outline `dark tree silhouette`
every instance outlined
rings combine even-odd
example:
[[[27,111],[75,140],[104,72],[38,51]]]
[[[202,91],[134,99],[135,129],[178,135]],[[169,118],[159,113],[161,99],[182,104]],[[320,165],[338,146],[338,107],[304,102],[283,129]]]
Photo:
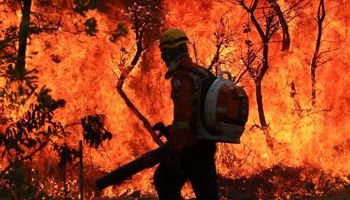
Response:
[[[27,39],[29,35],[30,29],[30,17],[31,7],[32,1],[30,0],[24,1],[26,0],[21,0],[20,3],[21,3],[22,17],[20,26],[19,39],[19,44],[17,60],[16,67],[20,71],[24,71],[25,63],[25,57],[27,44]]]
[[[317,97],[316,90],[316,70],[320,63],[319,64],[319,60],[321,55],[320,49],[322,40],[323,28],[323,23],[326,16],[326,12],[325,7],[324,0],[320,0],[317,13],[317,17],[316,20],[318,29],[317,34],[317,36],[315,48],[310,67],[311,71],[311,82],[312,86],[311,97],[312,105],[315,106],[316,102],[316,95]]]
[[[29,70],[32,67],[26,67],[26,52],[28,41],[27,41],[31,34],[38,34],[44,32],[51,32],[56,30],[59,24],[54,24],[44,21],[41,25],[31,22],[31,17],[36,18],[45,17],[39,13],[31,13],[32,0],[17,0],[9,3],[9,6],[17,4],[20,5],[22,16],[19,29],[15,26],[6,29],[4,33],[5,37],[0,40],[1,59],[0,77],[4,83],[4,87],[1,87],[0,94],[0,148],[2,167],[0,173],[0,193],[5,195],[4,198],[15,199],[35,199],[50,198],[47,194],[38,187],[38,182],[33,182],[31,179],[33,172],[29,170],[30,162],[39,152],[49,145],[53,146],[58,153],[59,164],[64,180],[64,194],[66,198],[68,194],[66,182],[66,165],[74,161],[80,153],[59,140],[69,134],[65,130],[63,125],[58,121],[54,120],[54,112],[65,105],[65,101],[62,99],[56,100],[51,97],[49,88],[43,87],[39,90],[38,75],[38,71],[36,68]],[[97,149],[104,141],[111,139],[111,133],[104,128],[104,115],[89,116],[84,117],[79,125],[83,125],[84,132],[83,136],[86,142]],[[47,27],[46,23],[52,25]],[[15,47],[18,41],[18,48]],[[34,169],[35,165],[30,167]]]
[[[261,47],[254,50],[252,41],[248,38],[245,42],[248,48],[246,56],[242,54],[242,60],[255,84],[256,88],[256,99],[258,110],[260,125],[263,129],[268,127],[264,113],[262,89],[262,82],[265,75],[270,67],[269,57],[270,43],[272,38],[281,28],[283,32],[282,50],[286,50],[289,49],[290,43],[290,38],[288,30],[288,19],[293,17],[288,16],[291,10],[299,9],[299,6],[302,1],[297,2],[285,11],[282,11],[276,0],[266,0],[262,2],[255,0],[251,1],[251,5],[249,7],[244,0],[236,0],[235,2],[239,4],[249,15],[251,22],[255,28],[261,40]],[[248,23],[243,32],[248,33],[252,31]],[[262,56],[257,56],[261,52]]]
[[[217,76],[220,73],[221,69],[220,65],[229,65],[233,63],[230,59],[230,56],[231,58],[233,52],[232,47],[234,46],[235,38],[237,34],[237,33],[231,25],[228,19],[227,19],[223,16],[221,16],[219,21],[217,22],[216,23],[216,28],[213,34],[215,39],[214,42],[215,50],[212,56],[211,61],[208,67],[208,71],[212,73]],[[196,54],[196,50],[195,48],[195,52]]]
[[[146,1],[137,0],[132,5],[128,7],[128,11],[126,15],[125,21],[132,24],[131,28],[135,35],[136,49],[135,53],[128,52],[125,48],[121,49],[122,56],[118,67],[121,73],[118,79],[117,86],[117,90],[120,95],[123,99],[129,108],[142,122],[147,131],[152,135],[153,141],[159,145],[162,145],[163,143],[152,128],[152,126],[148,119],[143,115],[126,94],[123,89],[124,82],[135,67],[139,62],[141,55],[152,45],[154,41],[145,44],[145,36],[146,32],[152,29],[152,24],[158,22],[159,20],[156,16],[157,13],[161,12],[161,1],[146,0]],[[130,63],[127,62],[129,57],[133,57],[132,58]]]
[[[21,0],[13,3],[19,3],[21,8],[22,16],[19,31],[17,35],[17,27],[13,27],[14,35],[9,41],[9,37],[5,37],[5,42],[10,43],[18,41],[18,49],[17,56],[7,59],[1,63],[0,77],[5,83],[0,92],[1,112],[0,137],[1,155],[1,159],[5,166],[0,172],[1,185],[0,190],[0,194],[6,194],[5,198],[16,199],[26,198],[30,195],[32,199],[42,198],[46,195],[39,192],[37,187],[31,181],[25,171],[25,166],[27,161],[31,161],[33,157],[56,138],[65,133],[61,123],[54,120],[53,115],[54,111],[65,104],[65,100],[55,100],[49,95],[50,90],[44,87],[38,91],[37,74],[37,69],[30,70],[26,69],[26,56],[27,40],[31,31],[30,21],[31,7],[32,0]],[[4,45],[4,40],[0,42]],[[9,56],[16,55],[11,53]]]

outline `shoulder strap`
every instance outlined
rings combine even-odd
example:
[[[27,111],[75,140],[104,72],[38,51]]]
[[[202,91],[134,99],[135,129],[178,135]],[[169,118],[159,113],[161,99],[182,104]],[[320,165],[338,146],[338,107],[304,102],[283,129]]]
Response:
[[[200,80],[209,76],[210,76],[210,73],[206,70],[204,68],[198,69],[200,68],[180,68],[179,70],[187,71],[190,72],[191,76],[193,79],[195,86],[196,84],[196,82],[200,82]]]
[[[210,73],[203,68],[204,69],[188,68],[180,68],[179,70],[187,71],[190,72],[190,75],[192,78],[194,86],[194,91],[192,101],[193,108],[192,113],[197,113],[198,111],[198,104],[200,100],[200,96],[201,80],[204,80],[202,79],[206,78],[211,75]],[[195,125],[195,119],[197,115],[198,114],[194,114],[195,118],[194,116],[193,122]]]

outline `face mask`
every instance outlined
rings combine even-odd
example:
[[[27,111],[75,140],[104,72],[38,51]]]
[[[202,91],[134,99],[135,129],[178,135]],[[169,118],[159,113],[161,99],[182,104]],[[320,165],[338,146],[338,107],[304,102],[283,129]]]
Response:
[[[168,50],[163,50],[161,54],[161,56],[163,60],[166,64],[166,65],[169,69],[169,66],[171,63],[173,59],[171,57],[171,52]]]
[[[166,79],[170,78],[173,73],[177,68],[182,57],[187,56],[188,56],[188,52],[186,47],[182,48],[170,49],[163,49],[162,53],[161,51],[161,56],[166,65],[168,69],[167,73],[166,74]]]

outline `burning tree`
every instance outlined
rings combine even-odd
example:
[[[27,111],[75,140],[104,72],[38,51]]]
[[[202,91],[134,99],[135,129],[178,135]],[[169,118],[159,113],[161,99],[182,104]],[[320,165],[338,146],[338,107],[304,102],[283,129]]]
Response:
[[[317,21],[318,32],[317,36],[315,49],[311,64],[310,68],[311,68],[312,89],[312,105],[315,105],[316,103],[316,70],[319,63],[319,59],[322,53],[320,50],[321,42],[322,38],[323,22],[325,18],[326,14],[324,2],[323,0],[320,0],[319,6],[318,8],[316,21]]]
[[[313,55],[310,62],[307,63],[310,65],[311,85],[311,100],[312,106],[316,106],[317,99],[317,95],[316,82],[317,84],[316,75],[316,70],[322,65],[330,61],[326,59],[322,59],[322,56],[333,51],[338,50],[342,47],[330,48],[323,50],[321,49],[322,45],[325,41],[323,34],[324,34],[324,21],[326,17],[327,13],[325,6],[324,0],[320,0],[319,3],[317,11],[317,15],[315,18],[315,20],[317,24],[317,35],[315,43],[315,48],[313,52]],[[337,38],[341,41],[342,39]]]
[[[268,127],[264,112],[262,90],[262,82],[265,75],[270,67],[269,54],[270,44],[273,37],[279,30],[282,30],[282,51],[288,50],[290,46],[290,35],[288,29],[288,24],[287,22],[294,18],[290,13],[300,8],[301,0],[291,6],[288,10],[282,11],[276,0],[271,0],[260,2],[256,0],[250,2],[250,6],[243,0],[237,0],[236,3],[238,3],[249,15],[250,20],[257,32],[260,39],[261,47],[253,49],[253,43],[248,37],[245,42],[247,47],[247,54],[242,56],[241,60],[248,71],[256,86],[256,99],[258,110],[260,125],[264,129]],[[244,29],[244,33],[248,33],[252,32],[249,22]]]
[[[324,1],[320,0],[317,7],[317,12],[314,18],[316,22],[317,26],[317,32],[315,40],[315,47],[312,52],[311,61],[306,58],[306,63],[310,66],[311,89],[311,99],[310,97],[312,108],[303,108],[299,99],[295,83],[293,80],[291,83],[291,95],[295,101],[295,105],[297,113],[300,117],[311,113],[315,113],[315,110],[312,109],[316,107],[317,97],[317,84],[316,74],[317,70],[320,66],[324,65],[332,59],[324,59],[325,55],[342,48],[342,44],[337,47],[329,47],[326,49],[321,48],[327,42],[331,42],[324,39],[325,27],[331,23],[324,24],[327,13]],[[345,40],[342,38],[337,38],[337,42],[341,44]],[[319,111],[329,112],[331,109],[323,109]],[[330,43],[335,43],[334,41]]]
[[[302,5],[294,5],[295,1],[258,1],[254,10],[255,1],[230,1],[241,6],[227,6],[226,1],[152,1],[72,0],[57,1],[41,0],[34,1],[30,14],[28,48],[25,57],[18,56],[20,30],[21,10],[27,1],[0,1],[0,14],[5,17],[0,20],[0,61],[2,68],[0,104],[1,122],[1,153],[5,152],[1,164],[1,172],[11,164],[10,170],[1,177],[1,194],[16,195],[2,183],[10,181],[12,186],[31,185],[36,197],[41,198],[37,191],[63,198],[77,196],[76,175],[76,138],[86,138],[87,146],[95,147],[98,141],[108,140],[111,136],[102,125],[106,122],[118,138],[97,151],[85,148],[84,156],[85,184],[95,181],[96,176],[128,161],[153,144],[147,140],[146,145],[135,145],[146,137],[143,133],[152,133],[154,140],[158,140],[150,128],[152,123],[165,116],[166,120],[172,119],[163,113],[156,113],[163,108],[154,98],[167,93],[167,86],[158,81],[163,71],[150,71],[162,65],[152,43],[161,28],[166,27],[181,27],[190,37],[194,36],[202,40],[194,43],[197,60],[211,67],[213,74],[236,65],[240,67],[236,80],[243,80],[243,84],[252,82],[256,87],[246,87],[250,94],[257,93],[258,83],[261,87],[262,114],[266,114],[265,125],[271,120],[270,132],[280,144],[272,149],[265,142],[266,136],[258,129],[247,129],[241,144],[236,146],[222,145],[217,158],[221,197],[229,199],[258,199],[302,198],[308,196],[324,196],[329,192],[338,192],[348,187],[349,161],[349,139],[347,134],[349,127],[348,71],[349,52],[345,47],[341,53],[332,55],[332,60],[324,63],[325,53],[329,52],[323,42],[346,35],[348,28],[347,11],[350,4],[344,1],[316,2],[320,14],[317,18],[322,19],[323,7],[326,15],[322,26],[322,35],[319,46],[309,27],[312,10]],[[117,198],[137,198],[145,194],[155,197],[149,170],[140,176],[134,177],[133,181],[104,193]],[[317,55],[315,78],[315,88],[325,87],[321,95],[316,90],[315,101],[319,105],[329,105],[333,108],[328,112],[303,112],[303,102],[313,98],[311,88],[304,85],[305,80],[309,80],[313,55]],[[44,189],[34,182],[22,183],[20,177],[48,178]],[[244,24],[243,47],[241,56],[238,43],[242,39],[236,31],[248,17],[248,22]],[[49,169],[57,172],[58,163],[62,168],[57,176],[43,176],[37,172]],[[301,60],[311,51],[310,63],[301,69]],[[50,163],[44,167],[36,155],[45,156]],[[162,88],[157,95],[149,94],[147,89]],[[56,155],[44,151],[53,146],[56,141]],[[299,7],[307,16],[292,16]],[[7,157],[16,162],[23,159],[22,165],[6,163]],[[21,136],[19,145],[14,145],[12,135]],[[117,90],[112,71],[117,66]],[[118,9],[124,5],[125,9],[122,21]],[[276,56],[281,49],[275,42],[282,43],[283,56]],[[263,33],[253,23],[252,16],[255,18]],[[67,179],[66,192],[63,188],[62,179]],[[185,189],[186,198],[192,198],[191,193]],[[224,12],[229,20],[219,19]],[[50,126],[52,136],[45,135]],[[314,44],[319,47],[318,53],[314,52]],[[23,58],[25,63],[24,70],[20,67]],[[294,72],[297,79],[290,84]],[[32,162],[27,156],[34,152]],[[252,104],[254,115],[259,113]],[[344,45],[348,45],[350,40],[344,39]],[[259,127],[265,128],[261,119]],[[295,116],[294,109],[301,110]],[[273,78],[266,80],[267,73]],[[107,115],[92,115],[101,112]],[[50,88],[40,86],[42,82]],[[66,101],[62,101],[57,97],[64,97]],[[326,19],[333,19],[328,25]],[[266,46],[262,39],[268,39]],[[237,57],[243,58],[239,64]],[[254,125],[252,118],[248,124]],[[102,135],[95,135],[96,130]],[[333,42],[334,46],[342,44]],[[140,127],[143,122],[146,128]],[[5,11],[3,5],[9,7]],[[73,159],[73,165],[68,164]]]
[[[234,45],[237,33],[232,26],[232,25],[227,17],[223,16],[221,16],[219,21],[217,22],[216,23],[216,29],[213,34],[214,36],[214,42],[215,50],[212,56],[211,62],[210,63],[208,67],[208,71],[212,72],[217,77],[221,70],[221,66],[229,66],[231,65],[233,61],[232,61]],[[245,72],[244,72],[240,74],[239,73],[239,77],[243,76]],[[236,82],[240,82],[240,79],[241,78],[237,78]]]
[[[161,1],[157,0],[158,1],[142,1],[138,0],[128,7],[126,12],[124,16],[124,21],[131,24],[131,28],[134,32],[135,36],[136,49],[126,50],[123,46],[121,49],[121,58],[118,67],[120,74],[118,77],[117,88],[118,92],[132,112],[142,121],[146,129],[151,135],[153,139],[158,145],[162,145],[163,143],[158,137],[152,128],[152,126],[148,119],[143,115],[130,99],[124,91],[123,88],[125,81],[129,75],[138,64],[141,56],[155,41],[157,38],[152,35],[156,24],[161,24],[161,20],[157,16],[162,12]],[[131,62],[129,63],[130,58],[131,58]],[[147,38],[149,37],[153,39]]]
[[[27,50],[28,40],[31,35],[46,32],[56,32],[61,23],[59,21],[56,25],[53,21],[37,21],[41,24],[32,21],[32,17],[35,19],[41,19],[46,16],[31,11],[32,4],[32,0],[18,0],[20,1],[3,2],[11,6],[19,6],[21,11],[21,20],[19,30],[15,26],[5,29],[0,36],[1,64],[0,74],[1,78],[0,103],[1,103],[0,116],[0,148],[2,165],[0,169],[0,192],[2,197],[13,199],[32,199],[51,198],[53,194],[49,194],[39,183],[43,181],[31,160],[36,159],[36,155],[45,150],[50,146],[58,153],[58,166],[62,171],[64,182],[64,197],[68,199],[68,193],[66,181],[66,165],[73,162],[77,158],[82,156],[82,152],[69,147],[66,143],[59,141],[70,133],[62,123],[54,119],[54,114],[56,110],[63,107],[66,103],[63,99],[55,100],[50,94],[51,90],[45,87],[40,87],[38,80],[38,70],[32,66],[26,66]],[[104,115],[87,115],[78,125],[83,125],[83,139],[92,147],[98,148],[105,140],[110,140],[112,136],[110,132],[104,128]],[[15,46],[18,42],[18,48]]]
[[[1,103],[1,124],[0,143],[2,155],[2,162],[5,166],[0,173],[0,177],[2,181],[0,190],[2,194],[7,194],[9,198],[19,198],[31,196],[34,198],[41,198],[46,195],[38,192],[35,184],[30,179],[30,169],[24,170],[26,162],[32,160],[34,156],[56,138],[62,136],[64,132],[62,125],[53,119],[53,114],[55,110],[65,105],[65,100],[54,100],[49,94],[50,90],[44,87],[38,91],[37,74],[37,69],[27,70],[25,61],[26,57],[27,40],[31,31],[31,24],[30,17],[32,0],[28,1],[19,1],[22,13],[22,17],[19,32],[16,31],[14,26],[11,30],[14,35],[5,34],[5,38],[0,42],[3,44],[2,49],[11,52],[10,47],[15,47],[10,44],[18,40],[19,44],[17,57],[11,57],[15,54],[3,54],[4,57],[8,56],[8,60],[4,60],[1,69],[1,76],[4,81],[1,91],[0,99]],[[10,193],[12,187],[17,189]]]

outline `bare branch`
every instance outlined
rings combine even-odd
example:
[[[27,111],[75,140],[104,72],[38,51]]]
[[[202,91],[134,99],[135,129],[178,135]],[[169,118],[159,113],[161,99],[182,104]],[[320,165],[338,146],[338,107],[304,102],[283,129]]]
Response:
[[[288,25],[285,18],[283,13],[280,7],[276,1],[277,0],[269,0],[269,2],[272,6],[277,14],[280,23],[283,31],[283,38],[282,47],[282,51],[288,50],[290,46],[290,38]],[[274,34],[275,30],[274,32],[271,34]]]
[[[144,40],[144,35],[147,30],[156,19],[150,18],[159,10],[154,10],[155,5],[151,4],[145,4],[145,1],[141,5],[141,1],[137,1],[134,5],[129,8],[129,16],[132,17],[128,19],[132,22],[136,41],[136,51],[130,64],[128,66],[123,60],[119,63],[126,65],[122,66],[119,66],[121,73],[118,79],[117,86],[117,90],[120,95],[126,104],[129,108],[142,122],[147,131],[151,134],[153,141],[160,146],[164,144],[163,143],[152,128],[151,124],[145,116],[141,113],[123,90],[123,86],[126,79],[133,70],[138,63],[143,52],[155,42],[153,41],[149,44],[143,44]]]
[[[263,106],[262,95],[262,81],[269,68],[269,45],[271,39],[277,31],[281,28],[283,29],[283,35],[282,50],[287,50],[290,46],[290,37],[289,35],[287,21],[281,9],[276,0],[267,0],[262,3],[262,7],[257,8],[258,4],[258,0],[254,0],[253,4],[250,8],[245,4],[244,0],[239,1],[235,1],[245,9],[249,15],[251,21],[259,35],[262,43],[262,57],[259,63],[257,59],[258,52],[251,51],[251,42],[247,43],[248,47],[247,56],[241,56],[241,59],[247,70],[255,83],[256,89],[256,98],[257,104],[260,123],[262,128],[267,128],[268,126],[265,118]],[[257,13],[254,10],[259,9]],[[255,14],[259,15],[257,18]],[[250,41],[249,38],[245,40]]]
[[[189,43],[193,48],[194,57],[197,65],[198,63],[199,65],[199,62],[198,54],[197,49],[196,42],[193,38],[191,43],[190,41]]]
[[[317,35],[316,44],[310,67],[311,71],[312,91],[311,98],[313,107],[316,103],[316,70],[318,66],[320,55],[319,53],[321,45],[323,29],[323,22],[325,18],[326,15],[324,3],[324,0],[320,0],[319,6],[318,7],[317,20],[318,30]]]
[[[239,77],[235,80],[235,84],[238,84],[240,81],[241,83],[241,81],[245,74],[249,71],[247,67],[242,73],[240,73]]]
[[[322,23],[325,18],[326,14],[325,9],[324,0],[320,0],[320,5],[319,3],[317,18],[320,23]]]
[[[322,51],[319,53],[319,57],[322,57],[322,55],[332,52],[336,51],[341,49],[343,47],[339,47],[337,48],[329,49]]]
[[[214,42],[215,50],[211,59],[211,61],[208,67],[208,71],[213,72],[217,76],[219,71],[221,70],[220,67],[222,65],[227,68],[226,64],[228,64],[230,54],[235,50],[229,49],[234,46],[233,42],[234,42],[235,37],[237,34],[234,28],[232,28],[230,23],[228,19],[226,19],[223,14],[218,22],[216,22],[216,29],[213,35],[214,35]],[[225,50],[225,56],[223,53]]]

